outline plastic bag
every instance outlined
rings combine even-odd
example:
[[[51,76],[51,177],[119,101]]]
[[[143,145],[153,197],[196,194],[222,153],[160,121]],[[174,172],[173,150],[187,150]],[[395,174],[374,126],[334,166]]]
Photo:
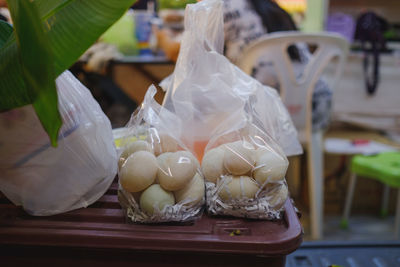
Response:
[[[163,84],[167,84],[167,93],[163,105],[179,117],[182,124],[182,139],[187,147],[196,154],[201,161],[202,171],[206,179],[206,192],[207,208],[209,213],[261,219],[275,219],[280,218],[282,208],[288,196],[288,189],[284,178],[289,164],[285,155],[301,154],[302,149],[297,137],[297,132],[287,111],[275,89],[263,85],[242,71],[221,54],[223,47],[223,30],[222,1],[214,0],[205,0],[186,8],[185,19],[185,31],[183,35],[179,57],[173,75]]]
[[[156,88],[152,85],[146,94],[144,101],[126,126],[126,134],[122,142],[123,148],[119,162],[119,200],[127,215],[133,222],[148,223],[171,222],[182,222],[196,219],[201,214],[205,200],[205,185],[198,160],[185,147],[180,141],[181,129],[180,120],[172,113],[159,105],[154,99]]]
[[[117,155],[113,140],[111,125],[108,119],[90,93],[69,71],[65,71],[56,80],[60,113],[63,121],[59,136],[57,148],[51,147],[48,136],[44,131],[31,105],[5,112],[0,114],[0,170],[2,174],[0,178],[0,189],[15,205],[21,205],[29,214],[42,216],[56,214],[87,206],[99,199],[109,187],[117,173]]]
[[[254,124],[244,122],[233,125],[231,130],[218,136],[213,137],[207,145],[205,154],[201,164],[202,171],[206,180],[207,207],[209,214],[226,215],[258,219],[280,219],[281,211],[288,196],[288,189],[285,180],[285,176],[288,165],[288,160],[281,149],[272,138],[267,135]]]
[[[167,91],[163,105],[168,109],[174,112],[181,119],[183,126],[182,138],[189,149],[197,154],[200,159],[205,147],[211,137],[230,129],[232,124],[238,121],[250,121],[274,139],[280,146],[286,155],[302,154],[302,149],[297,137],[297,133],[289,114],[275,89],[263,85],[242,71],[222,55],[224,38],[223,31],[222,1],[214,0],[205,0],[196,4],[187,6],[185,16],[185,30],[183,34],[179,56],[174,72],[168,81],[164,82]]]

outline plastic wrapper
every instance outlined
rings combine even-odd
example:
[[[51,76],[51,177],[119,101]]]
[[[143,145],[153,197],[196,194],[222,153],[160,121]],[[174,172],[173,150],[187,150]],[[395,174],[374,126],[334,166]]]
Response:
[[[288,165],[288,160],[281,149],[273,139],[252,123],[238,123],[230,130],[212,138],[206,148],[201,167],[206,181],[207,207],[209,213],[217,215],[229,215],[257,219],[279,219],[285,202],[288,196],[288,189],[285,180],[285,176]]]
[[[302,154],[302,149],[297,137],[297,132],[288,112],[275,89],[263,85],[242,71],[222,55],[224,38],[223,25],[222,0],[204,0],[196,4],[187,6],[185,16],[185,31],[182,38],[180,52],[174,73],[162,84],[167,90],[163,105],[167,109],[173,112],[180,118],[183,142],[200,159],[203,173],[206,179],[206,200],[208,213],[260,219],[280,219],[280,212],[288,195],[287,185],[284,178],[288,165],[286,155]]]
[[[0,189],[15,205],[21,205],[29,214],[41,216],[57,214],[90,205],[100,198],[110,186],[117,172],[117,153],[114,145],[111,126],[110,122],[90,93],[70,72],[66,71],[56,79],[59,110],[63,121],[58,140],[58,148],[51,147],[49,137],[45,132],[31,105],[0,113],[0,170],[2,174],[0,178]]]
[[[126,127],[126,134],[122,142],[123,147],[119,162],[119,200],[129,219],[134,222],[145,223],[180,222],[193,220],[200,216],[205,202],[205,185],[198,160],[192,153],[188,151],[180,140],[181,130],[180,120],[172,113],[159,105],[154,99],[156,88],[152,85],[146,94],[144,101],[140,107],[134,114]]]
[[[214,0],[204,0],[199,3],[187,6],[185,16],[185,30],[183,34],[179,56],[174,72],[171,77],[162,84],[166,92],[163,106],[172,111],[180,118],[183,125],[182,139],[190,150],[197,154],[200,159],[205,147],[211,137],[229,129],[232,124],[238,121],[250,121],[274,139],[277,144],[281,147],[286,155],[302,154],[302,149],[297,137],[297,133],[289,114],[275,89],[263,85],[242,71],[221,54],[223,50],[224,41],[223,24],[222,1]]]

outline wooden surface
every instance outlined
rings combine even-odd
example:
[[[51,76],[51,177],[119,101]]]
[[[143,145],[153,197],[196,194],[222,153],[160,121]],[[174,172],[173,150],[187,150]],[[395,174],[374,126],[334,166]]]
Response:
[[[132,99],[139,105],[141,104],[143,100],[148,88],[153,84],[157,85],[165,78],[173,72],[174,68],[174,64],[166,64],[162,63],[158,64],[154,63],[145,63],[140,64],[134,63],[115,63],[110,67],[111,75],[115,83]],[[164,96],[164,92],[158,88],[158,92],[155,98],[158,103],[161,103]]]
[[[301,245],[303,232],[297,215],[290,200],[286,201],[284,219],[276,221],[262,221],[223,217],[211,217],[204,214],[200,219],[192,223],[149,225],[127,223],[123,211],[120,207],[117,197],[117,185],[115,182],[105,195],[94,204],[88,207],[49,217],[34,217],[27,214],[19,207],[14,206],[4,196],[0,194],[0,263],[5,264],[13,264],[20,265],[28,263],[33,266],[49,266],[55,262],[81,265],[82,263],[93,264],[97,266],[106,266],[106,262],[112,262],[118,265],[126,266],[135,262],[141,266],[245,266],[249,264],[253,266],[283,266],[286,255],[297,249]],[[230,234],[237,230],[241,230],[239,235]]]

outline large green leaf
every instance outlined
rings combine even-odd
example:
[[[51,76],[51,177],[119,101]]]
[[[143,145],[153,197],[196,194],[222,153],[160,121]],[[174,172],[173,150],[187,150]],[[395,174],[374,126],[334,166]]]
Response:
[[[39,8],[40,14],[53,52],[55,71],[56,77],[70,67],[80,56],[85,51],[96,41],[98,37],[123,15],[126,10],[131,6],[134,0],[56,0],[52,1],[48,0],[35,0],[34,2]],[[0,112],[6,110],[32,103],[32,97],[35,98],[35,94],[31,92],[27,93],[27,89],[25,84],[22,80],[22,68],[20,60],[15,59],[17,49],[15,39],[10,42],[7,42],[4,46],[7,51],[13,51],[12,55],[2,50],[0,52],[0,74],[2,78],[0,81]]]
[[[19,56],[22,63],[22,73],[27,89],[34,92],[36,97],[33,101],[33,106],[44,128],[49,135],[52,145],[56,146],[57,142],[58,132],[62,124],[61,117],[58,110],[57,90],[56,91],[52,52],[41,21],[36,5],[30,1],[9,1],[9,6],[14,25],[15,33],[15,37],[19,52]]]
[[[0,49],[3,46],[10,37],[12,34],[13,30],[11,25],[4,21],[0,20]]]
[[[50,16],[51,15],[57,12],[59,8],[61,8],[64,4],[68,2],[68,0],[43,0],[39,1],[35,1],[40,17],[44,20]]]
[[[6,110],[32,103],[35,95],[33,91],[29,91],[25,84],[22,74],[22,67],[21,60],[19,56],[18,48],[15,42],[15,37],[13,34],[6,42],[0,50],[0,112]]]
[[[15,92],[14,88],[22,88],[20,96],[18,100],[21,106],[27,103],[31,103],[33,100],[33,93],[26,88],[22,76],[19,77],[19,79],[8,79],[5,77],[13,77],[17,73],[22,73],[22,65],[20,64],[20,60],[17,47],[15,44],[15,38],[12,27],[7,23],[3,21],[0,21],[0,59],[1,57],[0,72],[1,76],[0,83],[1,87],[0,94],[0,111],[12,108],[16,101],[13,95]]]
[[[53,60],[54,74],[57,76],[70,67],[90,45],[94,43],[100,35],[122,16],[127,9],[131,6],[134,0],[49,0],[34,0],[33,3],[37,5],[37,11],[45,28],[46,36],[49,42],[54,61]],[[29,80],[24,80],[24,69],[21,55],[15,39],[11,36],[0,50],[0,98],[0,112],[6,110],[33,103],[47,102],[44,95],[32,89]],[[27,0],[9,0],[9,2],[33,2]],[[35,110],[48,110],[39,106],[35,104]],[[29,49],[30,43],[21,43],[21,46],[27,46]],[[32,48],[31,50],[32,54],[36,53]],[[37,65],[37,70],[40,70],[39,65]]]
[[[60,5],[56,8],[58,12],[47,14],[45,18],[45,25],[48,31],[48,34],[55,59],[56,75],[60,74],[66,69],[70,67],[81,55],[91,45],[99,38],[101,34],[105,31],[116,21],[121,17],[132,4],[133,0],[71,0],[67,1],[59,1]],[[40,3],[47,0],[36,0],[35,2]]]

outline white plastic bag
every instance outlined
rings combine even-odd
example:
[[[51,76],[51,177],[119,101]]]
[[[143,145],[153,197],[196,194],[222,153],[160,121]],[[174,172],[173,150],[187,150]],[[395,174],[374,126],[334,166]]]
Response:
[[[206,200],[208,213],[217,214],[260,219],[279,219],[288,194],[285,178],[288,162],[286,155],[300,154],[302,149],[297,137],[297,132],[288,113],[279,96],[275,90],[262,84],[242,71],[221,54],[223,47],[223,31],[222,0],[205,0],[196,4],[187,6],[185,16],[185,30],[176,67],[171,77],[165,81],[167,91],[164,104],[167,109],[172,111],[179,117],[182,124],[182,139],[187,147],[196,154],[201,161],[202,171],[206,180]]]
[[[170,78],[169,83],[165,81],[167,91],[163,105],[168,109],[175,112],[182,122],[182,136],[188,148],[197,153],[200,159],[206,145],[210,138],[230,129],[232,124],[239,121],[250,121],[274,139],[281,147],[286,155],[302,154],[302,149],[297,137],[297,133],[289,114],[275,89],[263,85],[253,78],[247,75],[222,55],[224,35],[223,28],[222,1],[218,0],[205,0],[196,4],[188,5],[185,12],[185,31],[182,39],[179,57],[174,72]]]
[[[122,142],[123,147],[119,162],[119,200],[130,221],[144,223],[177,222],[189,221],[198,218],[201,214],[205,200],[205,185],[198,160],[185,147],[180,140],[182,130],[179,118],[174,114],[159,105],[154,99],[156,88],[152,85],[147,92],[144,100],[139,109],[135,112],[125,128],[125,136]]]
[[[245,122],[240,122],[232,125],[231,129],[220,135],[212,137],[205,150],[201,165],[202,171],[206,181],[207,209],[210,214],[219,215],[227,215],[257,219],[279,219],[286,200],[288,196],[288,189],[285,180],[285,176],[288,165],[288,160],[281,149],[272,138],[266,134],[254,124]]]
[[[113,140],[111,125],[108,119],[90,93],[69,71],[65,71],[56,81],[58,95],[59,109],[63,122],[59,135],[58,148],[50,147],[49,139],[38,119],[31,105],[5,112],[0,114],[0,173],[0,189],[15,205],[22,205],[27,212],[33,215],[43,216],[56,214],[87,206],[99,199],[109,187],[117,173],[117,155]]]

